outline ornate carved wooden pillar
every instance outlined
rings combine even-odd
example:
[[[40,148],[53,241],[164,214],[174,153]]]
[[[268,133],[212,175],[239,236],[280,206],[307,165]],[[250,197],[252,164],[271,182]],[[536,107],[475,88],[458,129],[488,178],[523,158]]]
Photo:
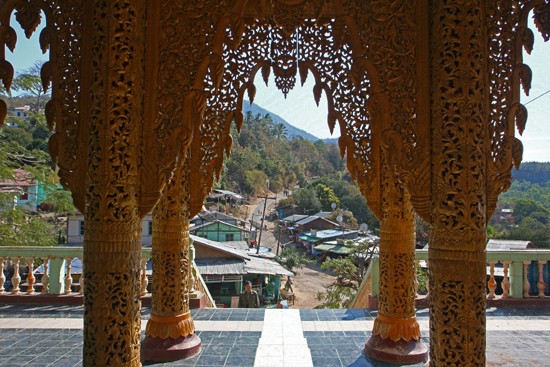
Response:
[[[486,184],[486,147],[485,143],[488,120],[487,35],[485,20],[485,2],[481,0],[431,2],[431,25],[432,105],[431,109],[432,157],[431,223],[429,257],[430,305],[430,363],[431,367],[446,366],[485,366],[486,242],[487,203]]]
[[[146,338],[142,341],[142,360],[167,361],[176,360],[190,356],[198,352],[201,345],[201,340],[195,333],[194,322],[190,315],[189,304],[189,223],[188,175],[181,175],[181,168],[176,171],[175,179],[167,185],[153,215],[153,232],[152,255],[154,281],[152,287],[152,312],[146,328]]]
[[[90,35],[91,52],[89,62],[84,64],[82,73],[89,72],[91,78],[89,98],[90,111],[85,203],[84,266],[84,341],[83,366],[140,366],[140,331],[141,327],[139,267],[141,256],[141,217],[139,213],[141,129],[143,110],[143,88],[145,17],[144,1],[137,0],[126,2],[108,0],[95,3],[91,10],[91,28],[86,30]]]
[[[420,327],[416,319],[415,308],[416,291],[415,284],[415,224],[416,224],[409,196],[405,193],[394,172],[384,169],[383,184],[382,216],[380,220],[380,284],[378,310],[378,314],[373,327],[372,336],[365,345],[365,353],[374,358],[400,364],[409,364],[426,362],[428,358],[428,349],[421,339]]]

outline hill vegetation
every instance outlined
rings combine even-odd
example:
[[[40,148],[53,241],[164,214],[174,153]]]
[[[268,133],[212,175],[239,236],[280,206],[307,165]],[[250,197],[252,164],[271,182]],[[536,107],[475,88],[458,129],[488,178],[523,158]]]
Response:
[[[356,185],[351,182],[338,147],[333,144],[326,144],[321,140],[312,142],[299,136],[289,138],[284,124],[274,122],[269,114],[264,115],[260,114],[254,116],[250,110],[245,115],[243,126],[239,135],[234,128],[231,132],[234,142],[230,158],[226,159],[220,181],[217,187],[237,192],[244,195],[255,195],[267,188],[273,192],[285,190],[293,194],[280,203],[297,204],[299,212],[312,214],[321,211],[332,211],[331,203],[336,203],[343,212],[349,212],[345,216],[347,225],[354,226],[358,223],[367,223],[371,226],[377,226],[377,222]]]
[[[500,196],[497,211],[491,220],[487,229],[489,238],[531,241],[538,248],[550,248],[550,163],[528,162],[522,164],[519,171],[513,171],[514,179],[509,190]],[[509,214],[501,215],[503,209],[513,209]]]
[[[20,96],[14,97],[6,94],[6,91],[0,87],[1,97],[7,104],[9,113],[4,125],[0,132],[0,182],[26,179],[39,183],[41,189],[39,198],[32,198],[44,204],[34,212],[28,208],[16,205],[16,198],[22,188],[12,186],[0,191],[0,246],[51,246],[62,241],[66,227],[56,219],[56,214],[74,210],[69,192],[60,187],[58,178],[53,169],[48,151],[48,140],[51,134],[46,127],[43,107],[50,97],[44,94],[39,74],[41,63],[14,78],[12,90],[20,91]],[[29,110],[25,111],[26,117],[15,117],[12,111],[15,107],[30,106]]]

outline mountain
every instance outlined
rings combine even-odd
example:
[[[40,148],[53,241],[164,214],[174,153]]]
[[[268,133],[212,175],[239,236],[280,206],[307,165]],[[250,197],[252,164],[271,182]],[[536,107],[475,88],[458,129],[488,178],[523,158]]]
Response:
[[[245,114],[250,110],[254,116],[258,114],[264,115],[268,114],[275,123],[282,123],[285,127],[287,132],[287,136],[290,138],[294,136],[300,136],[312,142],[319,140],[320,139],[311,134],[290,124],[285,120],[279,116],[255,104],[250,105],[249,100],[244,100],[243,107],[243,114]]]
[[[326,144],[333,144],[337,145],[338,143],[338,139],[340,138],[325,138],[327,139],[322,139],[322,141]]]

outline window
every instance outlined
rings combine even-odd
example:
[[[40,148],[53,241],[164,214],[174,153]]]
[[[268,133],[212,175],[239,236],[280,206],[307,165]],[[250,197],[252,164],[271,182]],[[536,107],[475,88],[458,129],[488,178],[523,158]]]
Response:
[[[152,221],[149,221],[148,224],[148,235],[151,235],[152,236],[153,229],[152,228]]]
[[[80,235],[83,236],[84,236],[84,225],[85,225],[84,221],[79,221],[80,231]]]
[[[228,234],[225,234],[225,241],[234,241],[234,234],[232,233]]]

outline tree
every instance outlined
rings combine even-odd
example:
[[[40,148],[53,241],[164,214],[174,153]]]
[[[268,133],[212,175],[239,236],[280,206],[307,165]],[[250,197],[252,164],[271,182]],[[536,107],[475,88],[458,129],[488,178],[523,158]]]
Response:
[[[33,214],[27,209],[16,205],[17,188],[8,192],[0,192],[0,246],[51,246],[57,243],[60,231],[66,229],[56,220],[55,215],[69,211],[75,211],[69,192],[60,187],[57,176],[48,164],[50,160],[49,155],[45,152],[37,149],[29,150],[19,144],[18,139],[13,139],[8,130],[7,134],[5,130],[0,131],[0,181],[4,182],[8,180],[14,181],[24,179],[39,182],[43,190],[41,201],[49,204],[50,213],[39,211]],[[24,128],[12,128],[23,132]]]
[[[336,196],[331,188],[326,186],[322,184],[318,184],[315,188],[316,190],[317,196],[321,204],[322,210],[327,211],[331,211],[332,203],[336,203],[339,207],[340,201]]]
[[[315,190],[308,188],[304,189],[301,189],[293,193],[294,202],[303,213],[307,210],[311,210],[315,213],[321,211],[322,206],[317,196],[317,192]]]
[[[273,132],[276,138],[279,139],[286,139],[287,135],[287,133],[285,125],[283,123],[279,123],[274,126],[274,130]]]
[[[274,259],[282,266],[289,271],[297,274],[296,269],[301,269],[308,265],[314,264],[314,261],[308,259],[304,256],[300,255],[295,248],[288,247],[282,250],[282,253]]]
[[[516,199],[514,206],[513,213],[516,223],[522,222],[524,218],[528,217],[534,212],[541,212],[547,215],[550,213],[550,211],[543,206],[543,205],[536,201],[531,199]]]
[[[40,74],[42,67],[45,62],[39,60],[34,63],[34,65],[27,69],[22,73],[17,76],[13,81],[14,89],[27,92],[36,97],[36,106],[35,111],[38,113],[41,109],[41,100],[45,93]]]
[[[307,187],[308,184],[307,179],[304,172],[302,171],[301,170],[298,174],[298,183],[299,187],[303,189]]]
[[[364,240],[359,242],[347,241],[346,246],[351,247],[352,251],[346,258],[327,259],[322,265],[322,269],[332,271],[336,276],[336,280],[330,284],[325,286],[326,291],[317,293],[317,299],[323,303],[317,308],[347,308],[359,289],[365,275],[367,267],[378,248],[380,242],[372,240]]]

